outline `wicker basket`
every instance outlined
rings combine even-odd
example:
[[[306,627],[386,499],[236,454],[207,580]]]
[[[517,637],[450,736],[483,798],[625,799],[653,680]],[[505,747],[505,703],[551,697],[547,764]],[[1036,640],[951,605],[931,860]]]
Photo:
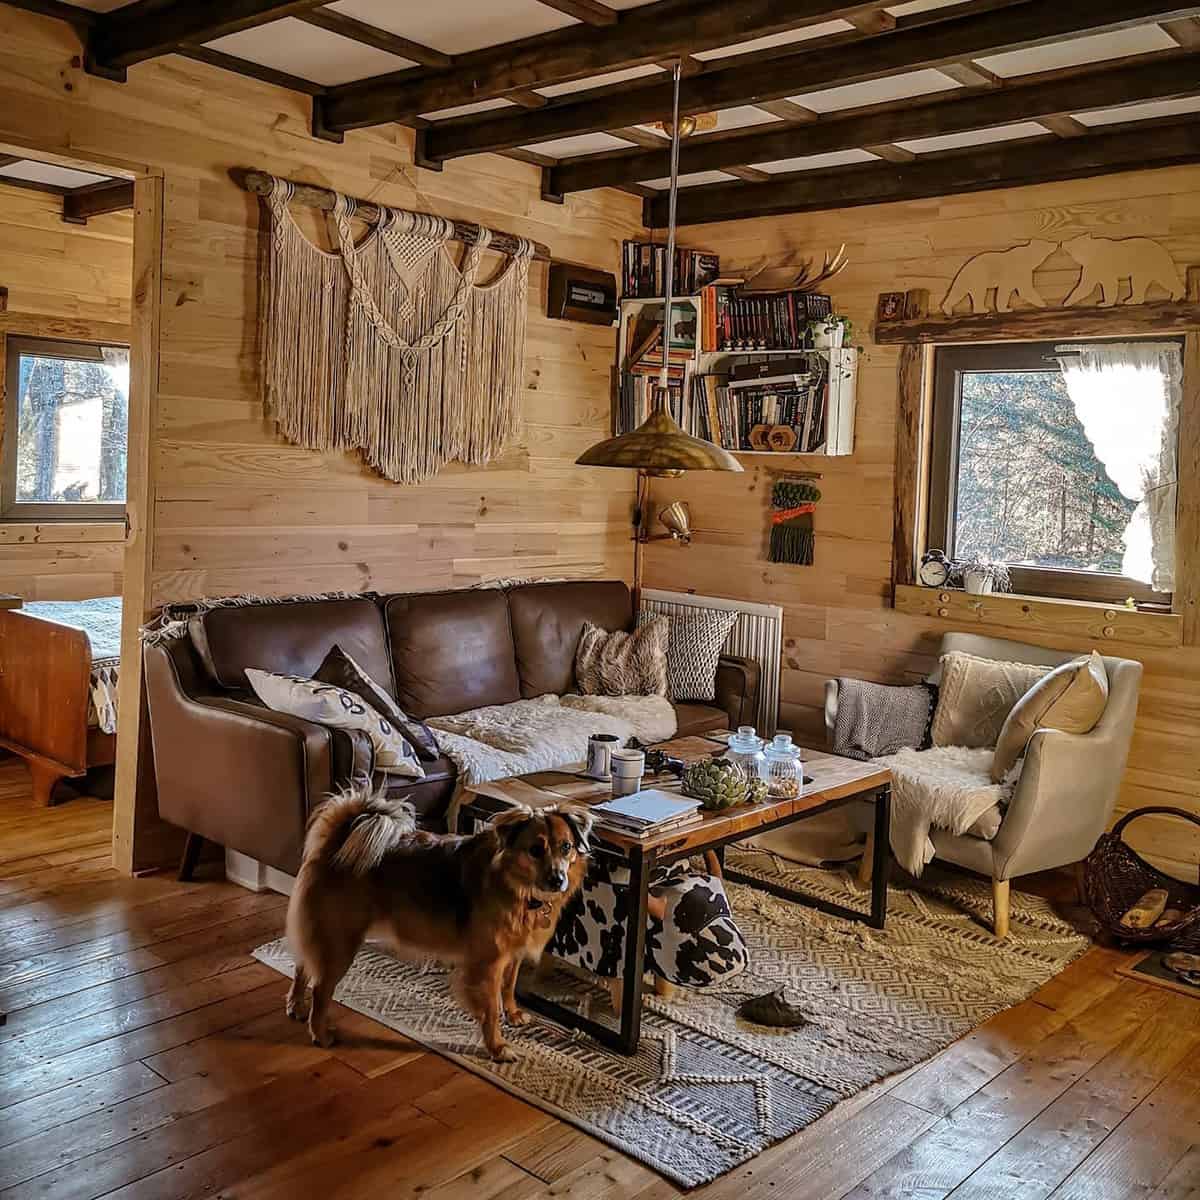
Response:
[[[1200,929],[1200,887],[1186,884],[1154,868],[1137,854],[1123,839],[1123,832],[1131,822],[1149,814],[1173,815],[1200,827],[1200,816],[1178,808],[1163,806],[1150,806],[1127,813],[1108,833],[1104,834],[1084,863],[1084,898],[1100,924],[1121,942],[1138,943],[1167,942]],[[1167,908],[1180,909],[1184,915],[1175,923],[1138,930],[1122,925],[1121,918],[1148,891],[1157,888],[1168,890]]]

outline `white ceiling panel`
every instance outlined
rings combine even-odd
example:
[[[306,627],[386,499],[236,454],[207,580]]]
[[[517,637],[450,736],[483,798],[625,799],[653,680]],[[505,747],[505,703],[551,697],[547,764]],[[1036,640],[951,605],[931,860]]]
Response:
[[[643,65],[580,79],[538,87],[534,90],[545,97],[554,97],[656,75],[668,75],[664,69],[653,64]]]
[[[474,102],[432,112],[420,114],[424,119],[434,121],[449,119],[455,117],[471,115],[503,108],[517,107],[513,102],[498,97],[490,99]]]
[[[110,177],[89,172],[31,160],[20,160],[0,168],[0,178],[18,179],[25,181],[69,189],[107,181]]]
[[[1159,25],[1145,25],[1031,48],[978,58],[979,64],[1003,78],[1115,59],[1131,55],[1178,47],[1176,43]]]
[[[907,2],[893,5],[888,5],[885,10],[893,16],[900,17],[913,15],[939,9],[961,6],[966,0],[907,0]]]
[[[485,47],[531,36],[578,23],[575,19],[532,0],[435,0],[429,3],[399,3],[395,0],[339,0],[328,7],[423,45],[429,46],[448,54],[461,54]]]
[[[740,105],[717,111],[716,133],[768,123],[779,123],[779,118],[752,105]]]
[[[843,20],[836,19],[831,21],[753,39],[717,48],[695,52],[691,57],[706,61],[802,42],[839,33],[852,32],[855,27]]]
[[[331,86],[414,66],[413,62],[291,18],[284,19],[231,34],[206,43],[212,48],[242,59],[294,75],[322,85]]]
[[[731,181],[734,177],[716,169],[679,175],[678,186],[683,188]],[[660,190],[668,190],[670,177],[646,181],[644,185]]]
[[[897,142],[898,146],[913,153],[919,154],[1025,138],[1044,136],[1048,134],[1047,129],[1034,121],[1027,121],[980,130],[967,131]]]
[[[1122,107],[1072,114],[1077,121],[1088,126],[1096,126],[1189,114],[1200,111],[1200,95],[1175,99],[1133,104]]]
[[[861,149],[848,149],[807,156],[801,156],[769,162],[750,164],[759,169],[772,174],[795,171],[813,170],[830,167],[866,162],[878,161],[877,156]]]
[[[555,158],[564,158],[612,150],[628,150],[632,145],[627,141],[602,132],[585,133],[527,145],[524,149]]]
[[[866,106],[955,89],[961,86],[937,70],[927,69],[880,79],[840,86],[812,93],[788,97],[792,101],[817,112],[824,113]]]

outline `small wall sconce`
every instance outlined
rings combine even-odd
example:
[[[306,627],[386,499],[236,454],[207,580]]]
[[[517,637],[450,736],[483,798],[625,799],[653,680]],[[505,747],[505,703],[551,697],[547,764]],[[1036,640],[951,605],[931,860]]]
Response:
[[[691,542],[690,511],[688,504],[682,501],[674,501],[658,513],[658,521],[669,531],[663,534],[650,535],[645,528],[639,529],[637,540],[644,543],[662,540],[673,540],[687,546]]]

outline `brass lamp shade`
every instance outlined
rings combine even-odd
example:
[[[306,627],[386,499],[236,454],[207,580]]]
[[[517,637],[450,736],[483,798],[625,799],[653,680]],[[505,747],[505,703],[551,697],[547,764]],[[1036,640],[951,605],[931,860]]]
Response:
[[[690,516],[690,510],[688,504],[683,501],[674,501],[659,512],[658,520],[667,529],[672,538],[687,543],[691,541]]]
[[[740,472],[744,469],[732,454],[711,442],[686,434],[670,415],[661,407],[655,409],[635,431],[604,440],[589,448],[576,461],[578,465],[642,469],[648,476],[675,476],[686,470],[716,470]]]

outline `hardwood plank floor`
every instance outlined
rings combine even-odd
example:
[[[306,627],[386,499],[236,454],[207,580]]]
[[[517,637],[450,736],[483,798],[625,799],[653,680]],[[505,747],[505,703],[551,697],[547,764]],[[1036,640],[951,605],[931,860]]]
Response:
[[[339,1043],[330,1051],[312,1047],[303,1028],[283,1016],[284,981],[250,958],[250,950],[282,929],[284,899],[209,879],[184,886],[167,876],[121,879],[108,865],[109,805],[83,797],[48,810],[33,807],[23,766],[0,762],[0,1013],[0,1200],[196,1200],[289,1200],[325,1194],[347,1200],[421,1196],[425,1200],[668,1200],[680,1192],[654,1172],[358,1014],[338,1010]],[[882,1197],[966,1200],[1183,1200],[1200,1198],[1200,1002],[1115,975],[1123,955],[1097,947],[1035,993],[924,1064],[865,1090],[807,1129],[694,1194],[704,1200],[863,1200]]]

